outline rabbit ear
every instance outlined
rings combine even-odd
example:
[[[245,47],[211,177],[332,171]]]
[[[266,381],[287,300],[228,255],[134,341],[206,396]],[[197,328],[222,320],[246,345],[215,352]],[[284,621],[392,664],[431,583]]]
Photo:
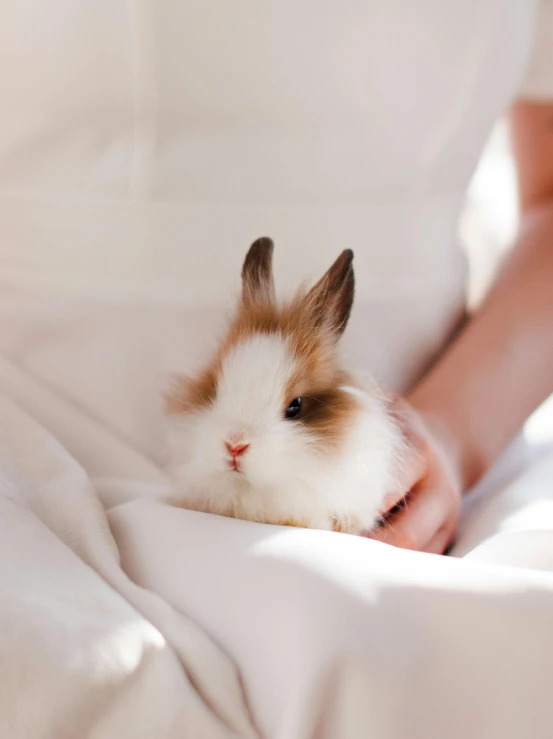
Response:
[[[244,302],[267,303],[275,303],[275,291],[272,270],[272,260],[274,245],[270,238],[263,237],[256,240],[249,249],[242,268],[243,298]]]
[[[355,284],[353,266],[353,251],[349,249],[343,251],[339,257],[325,274],[306,296],[306,306],[311,318],[317,327],[326,326],[339,338],[345,329],[352,309]]]

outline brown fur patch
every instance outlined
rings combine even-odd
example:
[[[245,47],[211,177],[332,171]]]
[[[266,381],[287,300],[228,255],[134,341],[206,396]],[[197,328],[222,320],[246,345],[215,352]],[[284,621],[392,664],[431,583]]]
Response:
[[[331,388],[324,392],[304,396],[307,406],[304,413],[297,421],[302,424],[320,439],[325,441],[328,446],[336,447],[343,436],[343,430],[358,406],[356,399],[350,394],[338,388]]]
[[[193,411],[208,407],[215,400],[217,377],[212,367],[208,367],[195,378],[183,376],[176,379],[171,390],[167,394],[165,400],[165,410],[170,415],[176,415]]]

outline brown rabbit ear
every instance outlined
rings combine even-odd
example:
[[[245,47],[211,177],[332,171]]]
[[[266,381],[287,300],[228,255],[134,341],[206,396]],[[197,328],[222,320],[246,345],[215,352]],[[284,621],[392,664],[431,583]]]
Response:
[[[273,303],[275,299],[275,291],[272,270],[272,260],[274,245],[270,238],[263,237],[256,240],[249,249],[242,268],[243,296],[244,302],[258,302]]]
[[[349,249],[343,251],[339,257],[325,274],[306,296],[307,309],[317,327],[323,325],[328,327],[339,338],[345,329],[352,309],[355,284],[353,266],[353,251]]]

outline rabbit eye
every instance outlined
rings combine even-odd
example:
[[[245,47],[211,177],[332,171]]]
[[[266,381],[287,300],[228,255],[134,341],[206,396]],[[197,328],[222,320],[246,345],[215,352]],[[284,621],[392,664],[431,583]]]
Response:
[[[294,419],[300,414],[302,407],[302,397],[298,397],[291,401],[291,402],[285,411],[285,419]]]

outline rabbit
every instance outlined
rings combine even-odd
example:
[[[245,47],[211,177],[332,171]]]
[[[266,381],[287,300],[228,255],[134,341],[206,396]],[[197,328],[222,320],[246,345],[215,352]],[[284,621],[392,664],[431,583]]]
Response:
[[[300,289],[289,303],[277,303],[272,272],[273,243],[268,237],[253,242],[242,266],[242,295],[220,346],[202,370],[194,377],[177,376],[166,396],[169,468],[176,482],[177,503],[183,507],[258,522],[361,534],[375,528],[386,493],[392,490],[401,446],[400,432],[383,395],[372,381],[365,388],[341,365],[337,345],[347,325],[354,299],[353,251],[345,249],[322,278],[310,290]]]

